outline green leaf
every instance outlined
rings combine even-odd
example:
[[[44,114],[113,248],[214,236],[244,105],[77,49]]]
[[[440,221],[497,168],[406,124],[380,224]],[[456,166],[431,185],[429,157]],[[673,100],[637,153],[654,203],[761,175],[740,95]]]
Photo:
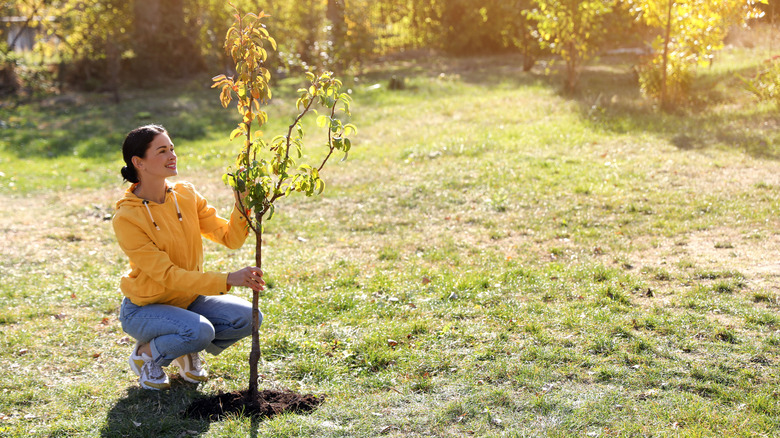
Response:
[[[317,117],[317,126],[321,128],[326,126],[330,120],[330,118],[326,115],[321,115]]]

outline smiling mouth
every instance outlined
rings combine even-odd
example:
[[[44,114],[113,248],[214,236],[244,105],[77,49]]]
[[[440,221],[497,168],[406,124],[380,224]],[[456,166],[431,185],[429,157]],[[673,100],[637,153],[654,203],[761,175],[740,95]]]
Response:
[[[166,166],[166,167],[170,169],[176,169],[176,163],[173,163]]]

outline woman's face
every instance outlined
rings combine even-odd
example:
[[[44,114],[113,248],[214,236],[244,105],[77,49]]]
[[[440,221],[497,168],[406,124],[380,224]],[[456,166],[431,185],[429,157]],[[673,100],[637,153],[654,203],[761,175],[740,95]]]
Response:
[[[133,162],[139,170],[139,175],[141,178],[150,177],[164,178],[177,175],[177,157],[174,151],[174,146],[167,133],[162,133],[155,136],[148,148],[143,158],[137,157],[133,157]]]

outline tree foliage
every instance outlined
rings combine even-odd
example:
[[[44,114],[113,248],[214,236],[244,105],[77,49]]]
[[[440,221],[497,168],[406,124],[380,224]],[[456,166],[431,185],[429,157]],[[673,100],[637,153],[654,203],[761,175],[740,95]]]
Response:
[[[533,0],[534,8],[526,12],[529,18],[536,20],[540,43],[562,57],[566,65],[565,88],[568,92],[572,92],[576,89],[583,64],[597,49],[602,38],[608,30],[603,24],[608,14],[612,12],[617,0],[592,0],[588,1],[572,0]]]
[[[741,78],[745,85],[747,90],[753,94],[759,101],[765,101],[774,102],[779,110],[780,108],[780,56],[776,56],[764,61],[756,75],[749,79]]]
[[[723,48],[723,42],[730,26],[743,23],[748,19],[760,17],[764,13],[756,6],[768,0],[726,0],[714,2],[709,0],[627,0],[636,18],[661,31],[652,44],[655,57],[640,69],[640,85],[645,94],[659,99],[662,107],[668,108],[686,98],[696,65],[712,62],[715,52]]]
[[[294,0],[233,0],[233,4],[241,10],[264,8],[275,12],[264,23],[279,42],[277,49],[267,54],[270,69],[296,73],[312,69],[341,71],[357,67],[373,56],[413,49],[433,49],[455,54],[522,52],[529,70],[536,59],[552,52],[564,61],[564,87],[571,92],[576,88],[583,65],[601,49],[617,43],[637,45],[652,44],[655,56],[638,69],[643,91],[666,104],[685,97],[697,64],[708,62],[722,45],[728,27],[759,15],[759,7],[772,12],[768,0],[586,0]],[[61,63],[61,78],[89,89],[115,90],[124,82],[142,85],[203,70],[209,65],[228,65],[230,60],[221,49],[225,30],[231,26],[234,15],[230,6],[222,0],[10,0],[3,3],[7,14],[22,15],[35,9],[35,14],[55,19],[35,24],[45,34],[57,37],[39,45],[44,59]],[[635,31],[640,25],[651,29],[651,33]]]

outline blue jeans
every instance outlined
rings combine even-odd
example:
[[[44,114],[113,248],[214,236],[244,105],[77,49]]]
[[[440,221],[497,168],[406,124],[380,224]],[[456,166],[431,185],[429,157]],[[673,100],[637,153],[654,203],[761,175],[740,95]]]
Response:
[[[163,304],[135,305],[128,298],[123,299],[120,310],[120,320],[123,330],[140,344],[150,343],[154,361],[161,366],[167,366],[175,359],[186,354],[204,350],[214,355],[218,354],[230,345],[251,334],[252,316],[252,304],[231,294],[219,296],[200,296],[186,309]]]

